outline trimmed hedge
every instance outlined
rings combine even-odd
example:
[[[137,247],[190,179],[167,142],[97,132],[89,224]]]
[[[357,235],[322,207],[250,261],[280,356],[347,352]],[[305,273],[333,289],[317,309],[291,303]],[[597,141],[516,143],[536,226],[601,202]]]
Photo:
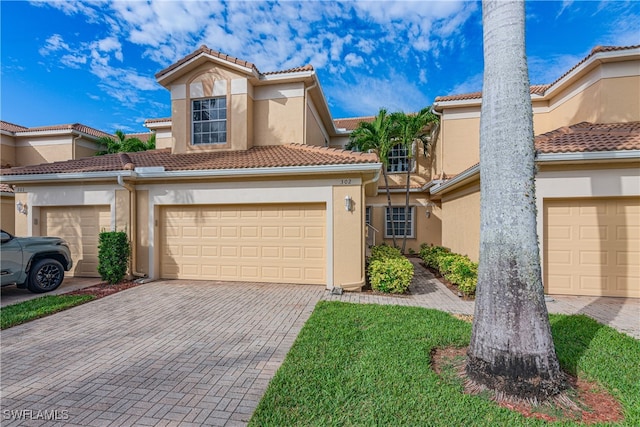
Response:
[[[380,292],[401,294],[406,292],[411,282],[414,272],[413,264],[405,257],[401,253],[399,249],[384,244],[371,247],[371,253],[367,270],[372,289]]]
[[[103,280],[107,281],[110,284],[116,284],[123,280],[128,268],[130,252],[130,246],[127,235],[124,231],[111,231],[109,232],[102,232],[99,234],[98,257],[99,262],[98,267],[98,272]]]
[[[477,274],[478,264],[473,262],[465,255],[456,254],[451,252],[446,248],[439,246],[430,246],[423,244],[420,251],[420,256],[427,266],[436,270],[448,281],[458,286],[459,290],[466,295],[474,295],[477,283]]]
[[[385,244],[382,244],[377,246],[373,246],[369,249],[372,251],[368,261],[381,260],[392,258],[402,258],[404,257],[399,249],[389,246]]]

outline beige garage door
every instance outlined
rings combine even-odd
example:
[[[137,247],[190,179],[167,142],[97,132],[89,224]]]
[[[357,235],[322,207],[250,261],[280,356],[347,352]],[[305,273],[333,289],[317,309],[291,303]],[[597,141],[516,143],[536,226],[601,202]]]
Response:
[[[326,209],[324,204],[297,204],[293,205],[257,205],[173,206],[163,208],[161,212],[161,278],[297,283],[310,284],[326,284]]]
[[[98,236],[101,231],[111,229],[110,206],[67,206],[63,207],[51,207],[41,208],[41,235],[65,238],[69,244],[74,264],[72,270],[65,274],[69,276],[88,277],[100,277],[97,271],[98,263]]]
[[[636,198],[604,198],[598,199],[544,200],[545,241],[545,290],[551,294],[589,295],[596,296],[640,297],[640,201]]]

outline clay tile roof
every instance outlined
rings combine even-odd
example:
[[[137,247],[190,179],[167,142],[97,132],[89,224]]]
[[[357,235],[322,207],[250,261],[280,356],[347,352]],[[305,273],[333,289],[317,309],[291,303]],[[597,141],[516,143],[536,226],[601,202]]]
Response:
[[[13,132],[24,131],[28,129],[28,128],[19,125],[4,121],[0,121],[0,130],[8,131],[9,132]]]
[[[14,190],[12,186],[7,184],[0,184],[0,192],[7,193],[14,193]]]
[[[79,123],[71,124],[55,125],[35,127],[31,127],[29,128],[1,121],[2,129],[15,133],[26,132],[39,132],[44,133],[52,131],[69,130],[69,131],[73,130],[84,133],[91,136],[98,137],[112,137],[112,135],[102,131]]]
[[[154,123],[169,122],[173,121],[171,117],[165,117],[163,118],[158,118],[146,119],[144,123],[146,124],[149,123]]]
[[[309,64],[284,70],[266,72],[261,73],[253,63],[213,50],[209,48],[205,45],[201,45],[200,48],[189,54],[168,67],[155,74],[155,78],[158,79],[184,64],[195,58],[201,54],[205,54],[216,57],[221,59],[253,70],[260,75],[267,75],[312,71],[314,70],[313,66]]]
[[[375,116],[365,116],[363,117],[346,118],[338,119],[334,119],[335,127],[339,129],[343,128],[347,130],[352,130],[356,129],[360,122],[372,122],[375,120]]]
[[[121,153],[45,164],[0,170],[1,175],[19,175],[65,173],[75,173],[128,170],[137,167],[163,166],[168,171],[231,169],[262,168],[282,167],[374,163],[378,161],[376,154],[366,153],[359,153],[338,149],[295,144],[257,147],[241,151],[221,151],[175,154],[171,154],[170,148],[131,153]]]
[[[582,122],[569,126],[560,128],[544,134],[538,135],[535,139],[535,145],[538,152],[543,153],[559,153],[605,151],[634,150],[640,150],[640,122],[597,124]]]
[[[530,89],[531,94],[542,95],[551,87],[582,64],[598,53],[605,52],[628,50],[640,48],[640,45],[635,45],[631,46],[595,46],[588,55],[561,76],[552,83],[541,85],[532,85]],[[435,98],[435,102],[458,101],[474,99],[481,99],[483,93],[479,92],[474,92],[474,93],[450,95],[446,96],[439,96]]]
[[[261,73],[264,75],[282,74],[286,73],[290,73],[308,71],[313,71],[314,69],[312,65],[308,64],[303,66],[291,68],[289,69],[277,71],[272,71]]]
[[[252,69],[259,73],[255,65],[251,63],[214,50],[210,49],[205,45],[201,45],[198,49],[179,60],[171,65],[155,74],[155,78],[158,79],[191,60],[201,54],[207,54],[221,59],[230,62],[237,64],[244,67]]]

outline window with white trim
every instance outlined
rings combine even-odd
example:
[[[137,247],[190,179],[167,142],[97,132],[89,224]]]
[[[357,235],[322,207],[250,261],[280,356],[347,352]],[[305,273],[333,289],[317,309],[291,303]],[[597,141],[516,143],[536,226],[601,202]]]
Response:
[[[371,225],[371,214],[372,208],[371,206],[367,206],[365,210],[365,224],[370,225]]]
[[[395,173],[398,172],[406,172],[408,169],[410,164],[409,160],[407,147],[406,147],[401,144],[396,144],[389,152],[388,157],[388,161],[387,172]]]
[[[227,118],[226,97],[215,97],[217,98],[198,99],[192,101],[192,144],[196,145],[205,144],[225,144],[227,141],[227,135],[226,122]]]
[[[385,235],[386,238],[392,238],[392,221],[394,226],[395,237],[404,237],[405,235],[410,238],[413,238],[415,234],[414,231],[414,207],[409,207],[407,228],[405,231],[405,206],[400,207],[391,207],[391,213],[388,207],[386,208]]]

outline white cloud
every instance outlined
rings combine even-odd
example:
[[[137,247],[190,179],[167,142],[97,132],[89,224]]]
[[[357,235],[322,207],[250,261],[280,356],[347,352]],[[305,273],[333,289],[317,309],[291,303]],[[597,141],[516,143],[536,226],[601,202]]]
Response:
[[[464,81],[457,84],[447,93],[442,96],[453,95],[471,93],[483,90],[482,89],[483,81],[483,72],[471,76]]]
[[[348,66],[353,67],[358,67],[364,63],[364,59],[360,56],[353,53],[349,53],[344,57],[344,61]]]
[[[70,48],[68,44],[64,42],[62,36],[58,34],[54,34],[45,41],[45,45],[41,48],[39,50],[40,55],[46,56],[53,52],[60,51],[58,50],[70,51]]]
[[[390,112],[396,111],[413,112],[430,105],[430,101],[417,84],[406,76],[394,73],[388,77],[358,76],[355,83],[342,80],[327,90],[329,103],[341,105],[342,109],[348,112],[347,115],[362,116],[374,114],[381,108],[385,108]]]

